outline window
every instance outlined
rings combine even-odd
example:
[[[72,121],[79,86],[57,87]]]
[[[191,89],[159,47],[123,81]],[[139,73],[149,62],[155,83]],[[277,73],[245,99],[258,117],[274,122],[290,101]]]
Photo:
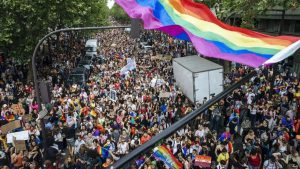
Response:
[[[285,32],[289,33],[290,31],[291,21],[285,20],[284,23],[283,28],[283,32]]]
[[[295,33],[300,33],[300,21],[296,21],[295,24]]]
[[[256,22],[258,22],[257,25],[258,30],[266,30],[267,28],[268,21],[263,19],[261,19]]]

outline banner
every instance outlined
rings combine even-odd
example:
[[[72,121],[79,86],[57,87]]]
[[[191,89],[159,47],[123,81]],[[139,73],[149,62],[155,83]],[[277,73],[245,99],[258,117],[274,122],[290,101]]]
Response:
[[[200,167],[206,168],[210,168],[211,164],[211,162],[212,158],[209,156],[197,155],[195,159],[195,164],[193,165]]]
[[[133,70],[136,69],[136,63],[135,59],[127,58],[127,62],[126,66],[125,66],[120,70],[120,74],[123,75],[127,75],[128,72]]]
[[[20,120],[16,120],[14,121],[13,121],[9,123],[2,126],[1,129],[2,134],[6,134],[11,131],[21,127],[21,125]]]

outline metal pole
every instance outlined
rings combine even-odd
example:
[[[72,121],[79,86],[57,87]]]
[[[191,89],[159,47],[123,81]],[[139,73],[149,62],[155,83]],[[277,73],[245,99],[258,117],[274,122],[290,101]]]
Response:
[[[255,75],[256,75],[256,71],[252,71],[247,75],[239,81],[231,86],[227,89],[220,93],[216,96],[208,101],[198,109],[191,113],[187,115],[166,129],[160,133],[155,136],[150,140],[144,144],[135,149],[130,153],[123,157],[114,164],[113,165],[108,167],[108,168],[113,169],[117,169],[121,168],[126,164],[139,155],[143,153],[147,152],[148,149],[152,147],[159,141],[166,138],[178,130],[201,114],[203,112],[230,93],[234,90],[239,87],[250,79]]]
[[[283,35],[282,34],[284,27],[285,18],[286,6],[287,1],[285,0],[283,3],[283,10],[280,11],[282,12],[280,24],[278,32],[279,35]]]
[[[100,30],[113,29],[117,29],[130,28],[130,26],[105,26],[101,27],[86,27],[72,28],[68,28],[56,30],[47,34],[41,39],[40,39],[38,43],[35,47],[32,57],[32,66],[34,85],[35,93],[39,107],[39,111],[43,110],[42,109],[42,105],[40,95],[40,91],[37,79],[37,78],[36,57],[38,49],[40,46],[44,41],[45,40],[51,36],[57,33],[64,32],[74,31],[89,30]],[[47,147],[46,140],[45,125],[43,119],[41,119],[41,125],[43,141],[44,151],[44,156],[43,160],[45,160],[46,153]]]

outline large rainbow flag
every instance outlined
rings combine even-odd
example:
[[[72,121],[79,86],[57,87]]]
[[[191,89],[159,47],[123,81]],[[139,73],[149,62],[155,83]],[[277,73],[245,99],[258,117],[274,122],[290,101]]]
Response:
[[[173,155],[166,147],[162,145],[163,146],[159,146],[155,148],[154,148],[153,152],[153,156],[157,159],[163,161],[166,165],[172,169],[181,169],[183,166]]]
[[[182,40],[187,40],[191,41],[198,52],[205,56],[223,59],[255,67],[279,62],[293,54],[300,46],[299,37],[285,36],[271,36],[245,29],[228,25],[223,23],[212,13],[208,7],[203,4],[193,2],[193,0],[115,0],[127,13],[132,18],[143,19],[145,29],[156,29],[162,31]]]

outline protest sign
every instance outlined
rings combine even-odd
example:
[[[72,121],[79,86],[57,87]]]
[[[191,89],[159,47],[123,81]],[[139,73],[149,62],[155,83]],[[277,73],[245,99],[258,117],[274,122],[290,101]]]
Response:
[[[160,56],[160,60],[168,61],[172,60],[172,56],[170,55],[166,55],[164,56]]]
[[[170,94],[170,92],[160,92],[159,97],[162,98],[169,98]]]
[[[110,90],[109,97],[112,101],[116,101],[117,99],[117,92],[114,90]]]
[[[212,158],[210,156],[198,155],[197,155],[195,159],[195,166],[206,168],[210,168],[211,164],[211,162]]]
[[[13,143],[13,139],[15,138],[17,140],[24,140],[22,141],[27,140],[29,140],[29,131],[27,130],[25,131],[23,131],[11,133],[7,134],[7,143]]]
[[[166,83],[165,82],[163,79],[157,79],[156,84],[156,86],[160,86]]]
[[[136,63],[135,59],[127,58],[127,65],[128,69],[127,67],[128,70],[132,70],[136,69]]]
[[[137,67],[135,59],[127,58],[127,64],[120,70],[120,74],[123,75],[127,75],[129,71],[131,71],[135,69],[136,69],[136,65]]]
[[[120,74],[123,75],[127,75],[129,71],[127,68],[127,66],[125,66],[120,70]]]
[[[151,56],[151,60],[157,60],[161,58],[157,56]]]
[[[41,119],[45,117],[48,113],[46,110],[43,110],[39,112],[39,118]]]
[[[23,116],[22,117],[23,122],[26,122],[24,123],[28,122],[32,120],[32,114],[27,114]]]
[[[11,108],[13,109],[13,112],[19,115],[21,115],[25,114],[25,111],[22,105],[20,104],[12,104]]]
[[[150,86],[153,87],[158,87],[164,84],[165,82],[163,79],[159,79],[153,78],[150,83]]]
[[[13,130],[21,127],[21,123],[20,120],[16,120],[11,122],[7,124],[6,124],[1,127],[2,134],[6,134],[11,131]]]
[[[26,150],[26,145],[24,140],[15,140],[13,141],[14,143],[15,149],[18,151]]]

